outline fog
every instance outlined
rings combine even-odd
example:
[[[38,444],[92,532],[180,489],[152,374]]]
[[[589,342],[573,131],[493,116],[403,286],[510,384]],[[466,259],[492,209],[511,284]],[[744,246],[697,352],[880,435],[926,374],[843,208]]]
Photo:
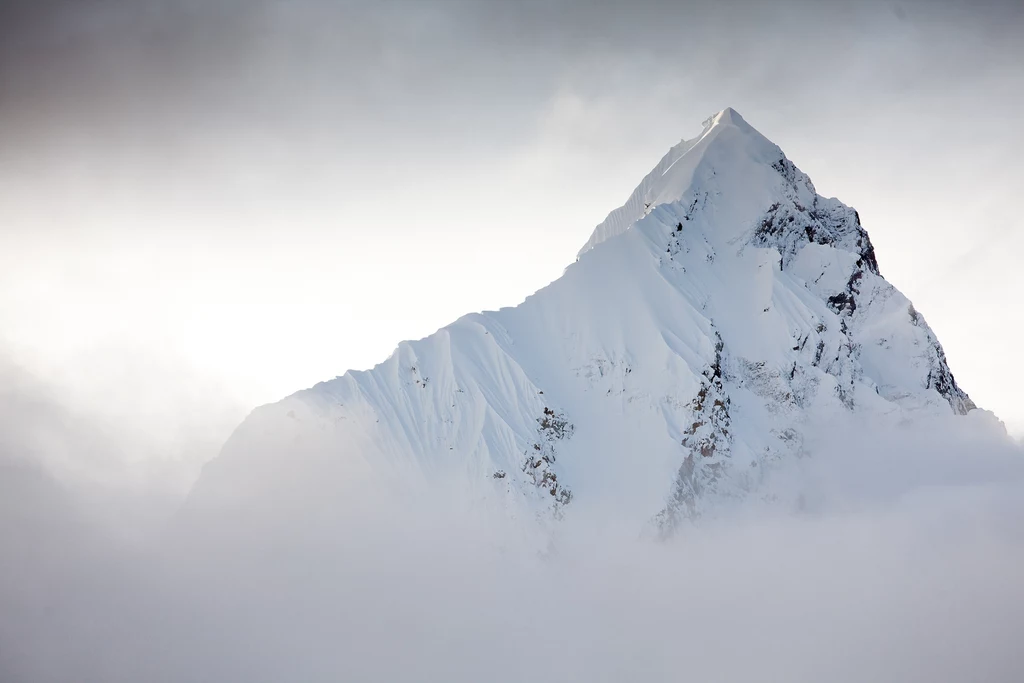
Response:
[[[225,499],[195,511],[189,505],[138,533],[116,533],[118,525],[99,512],[100,500],[9,455],[32,438],[16,425],[6,424],[0,540],[0,679],[7,681],[483,681],[561,680],[1012,681],[1024,674],[1024,657],[1016,643],[1024,623],[1024,588],[1018,574],[1024,555],[1024,453],[990,414],[976,412],[963,419],[881,430],[851,423],[811,437],[811,457],[777,471],[769,487],[776,501],[755,494],[661,543],[635,529],[595,522],[573,505],[554,533],[460,496],[443,481],[396,490],[364,480],[333,480],[280,452],[280,482],[249,506],[235,508]],[[91,445],[78,437],[66,445],[72,450]]]

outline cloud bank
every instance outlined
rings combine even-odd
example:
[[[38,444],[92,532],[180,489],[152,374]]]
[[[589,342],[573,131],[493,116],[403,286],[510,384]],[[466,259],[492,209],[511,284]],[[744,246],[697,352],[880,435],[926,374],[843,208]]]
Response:
[[[813,456],[777,473],[774,504],[755,496],[661,544],[644,538],[636,531],[570,514],[551,538],[438,487],[391,496],[386,490],[325,482],[323,490],[284,488],[235,514],[177,515],[143,538],[116,536],[89,523],[84,501],[37,470],[5,460],[0,591],[0,676],[6,681],[324,681],[787,680],[1010,681],[1024,673],[1017,635],[1024,626],[1024,588],[1018,578],[1024,549],[1024,454],[989,415],[974,413],[966,419],[881,433],[838,428],[817,438]],[[287,454],[280,454],[282,479],[290,477]]]

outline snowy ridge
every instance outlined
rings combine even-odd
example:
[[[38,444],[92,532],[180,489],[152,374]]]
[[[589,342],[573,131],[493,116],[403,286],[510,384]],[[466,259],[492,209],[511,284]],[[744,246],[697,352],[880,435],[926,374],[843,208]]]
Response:
[[[579,256],[588,251],[598,244],[625,231],[651,211],[652,207],[680,200],[693,181],[693,176],[702,158],[702,153],[726,127],[736,127],[747,133],[756,133],[733,109],[728,108],[704,121],[701,136],[688,140],[683,140],[672,148],[640,183],[624,205],[612,211],[604,221],[596,227],[590,238],[580,251]],[[768,140],[761,138],[765,144],[774,147]]]
[[[231,492],[239,502],[256,501],[305,469],[337,478],[338,489],[353,482],[457,481],[470,498],[504,506],[514,516],[525,510],[551,523],[581,504],[615,519],[665,535],[725,500],[757,491],[775,463],[807,454],[806,426],[850,414],[896,423],[920,416],[964,415],[975,406],[956,383],[935,335],[905,297],[881,276],[873,248],[855,210],[817,194],[809,179],[776,146],[728,108],[708,120],[700,137],[674,146],[623,205],[601,223],[563,276],[513,308],[468,315],[422,340],[401,343],[391,357],[370,371],[351,372],[253,412],[204,471],[189,501],[194,508]]]

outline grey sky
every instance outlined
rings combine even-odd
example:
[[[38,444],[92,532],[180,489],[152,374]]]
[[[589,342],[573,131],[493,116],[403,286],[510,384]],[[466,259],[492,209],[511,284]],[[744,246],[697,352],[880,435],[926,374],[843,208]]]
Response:
[[[1004,71],[1018,72],[1023,15],[1019,3],[882,2],[684,3],[655,0],[625,3],[567,1],[502,3],[445,0],[441,2],[257,2],[176,0],[47,2],[10,4],[3,22],[1,99],[5,118],[24,125],[5,127],[5,143],[19,137],[23,146],[60,141],[60,134],[95,137],[95,144],[178,146],[207,133],[225,134],[265,127],[305,151],[323,145],[374,159],[382,150],[476,152],[481,148],[522,143],[543,104],[567,86],[589,97],[620,95],[686,104],[726,98],[768,126],[760,109],[815,122],[842,113],[849,117],[875,111],[881,98],[915,94],[957,96],[956,89]]]
[[[624,199],[672,143],[697,133],[705,116],[729,105],[783,148],[823,192],[858,208],[876,245],[883,274],[910,297],[938,333],[961,385],[1021,433],[1024,421],[1015,387],[1024,383],[1024,369],[1011,362],[1022,326],[1014,310],[1024,291],[1016,262],[1024,243],[1013,199],[1023,182],[1024,14],[1018,2],[469,2],[295,2],[50,0],[2,4],[0,26],[0,334],[14,363],[39,376],[70,408],[100,420],[109,433],[132,430],[130,453],[187,453],[197,441],[216,443],[251,406],[386,357],[399,339],[421,337],[468,311],[514,304],[561,273],[595,225]]]

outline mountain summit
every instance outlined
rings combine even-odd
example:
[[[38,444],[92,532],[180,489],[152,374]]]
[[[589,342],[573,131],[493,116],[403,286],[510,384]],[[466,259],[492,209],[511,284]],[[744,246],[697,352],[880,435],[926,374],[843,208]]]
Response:
[[[770,162],[780,156],[781,150],[755,130],[734,109],[728,108],[704,120],[702,135],[690,140],[683,140],[671,149],[643,180],[623,206],[611,212],[604,222],[596,227],[591,237],[580,251],[581,255],[598,244],[625,231],[645,215],[652,207],[677,201],[687,193],[694,181],[694,176],[706,166],[713,167],[728,162],[723,156],[742,150],[753,159]]]
[[[776,464],[813,452],[806,436],[813,428],[850,414],[891,425],[928,417],[964,415],[975,406],[954,379],[935,335],[907,298],[882,277],[872,244],[855,209],[817,194],[809,178],[736,112],[727,108],[707,120],[699,137],[676,144],[622,205],[602,221],[563,276],[513,308],[467,315],[423,340],[401,343],[389,358],[370,371],[354,371],[253,411],[203,473],[189,500],[193,508],[215,500],[260,501],[284,487],[315,482],[329,492],[355,482],[454,481],[475,500],[497,501],[514,511],[529,509],[555,521],[582,504],[613,518],[667,535],[684,520],[698,518],[719,502],[757,490]]]

